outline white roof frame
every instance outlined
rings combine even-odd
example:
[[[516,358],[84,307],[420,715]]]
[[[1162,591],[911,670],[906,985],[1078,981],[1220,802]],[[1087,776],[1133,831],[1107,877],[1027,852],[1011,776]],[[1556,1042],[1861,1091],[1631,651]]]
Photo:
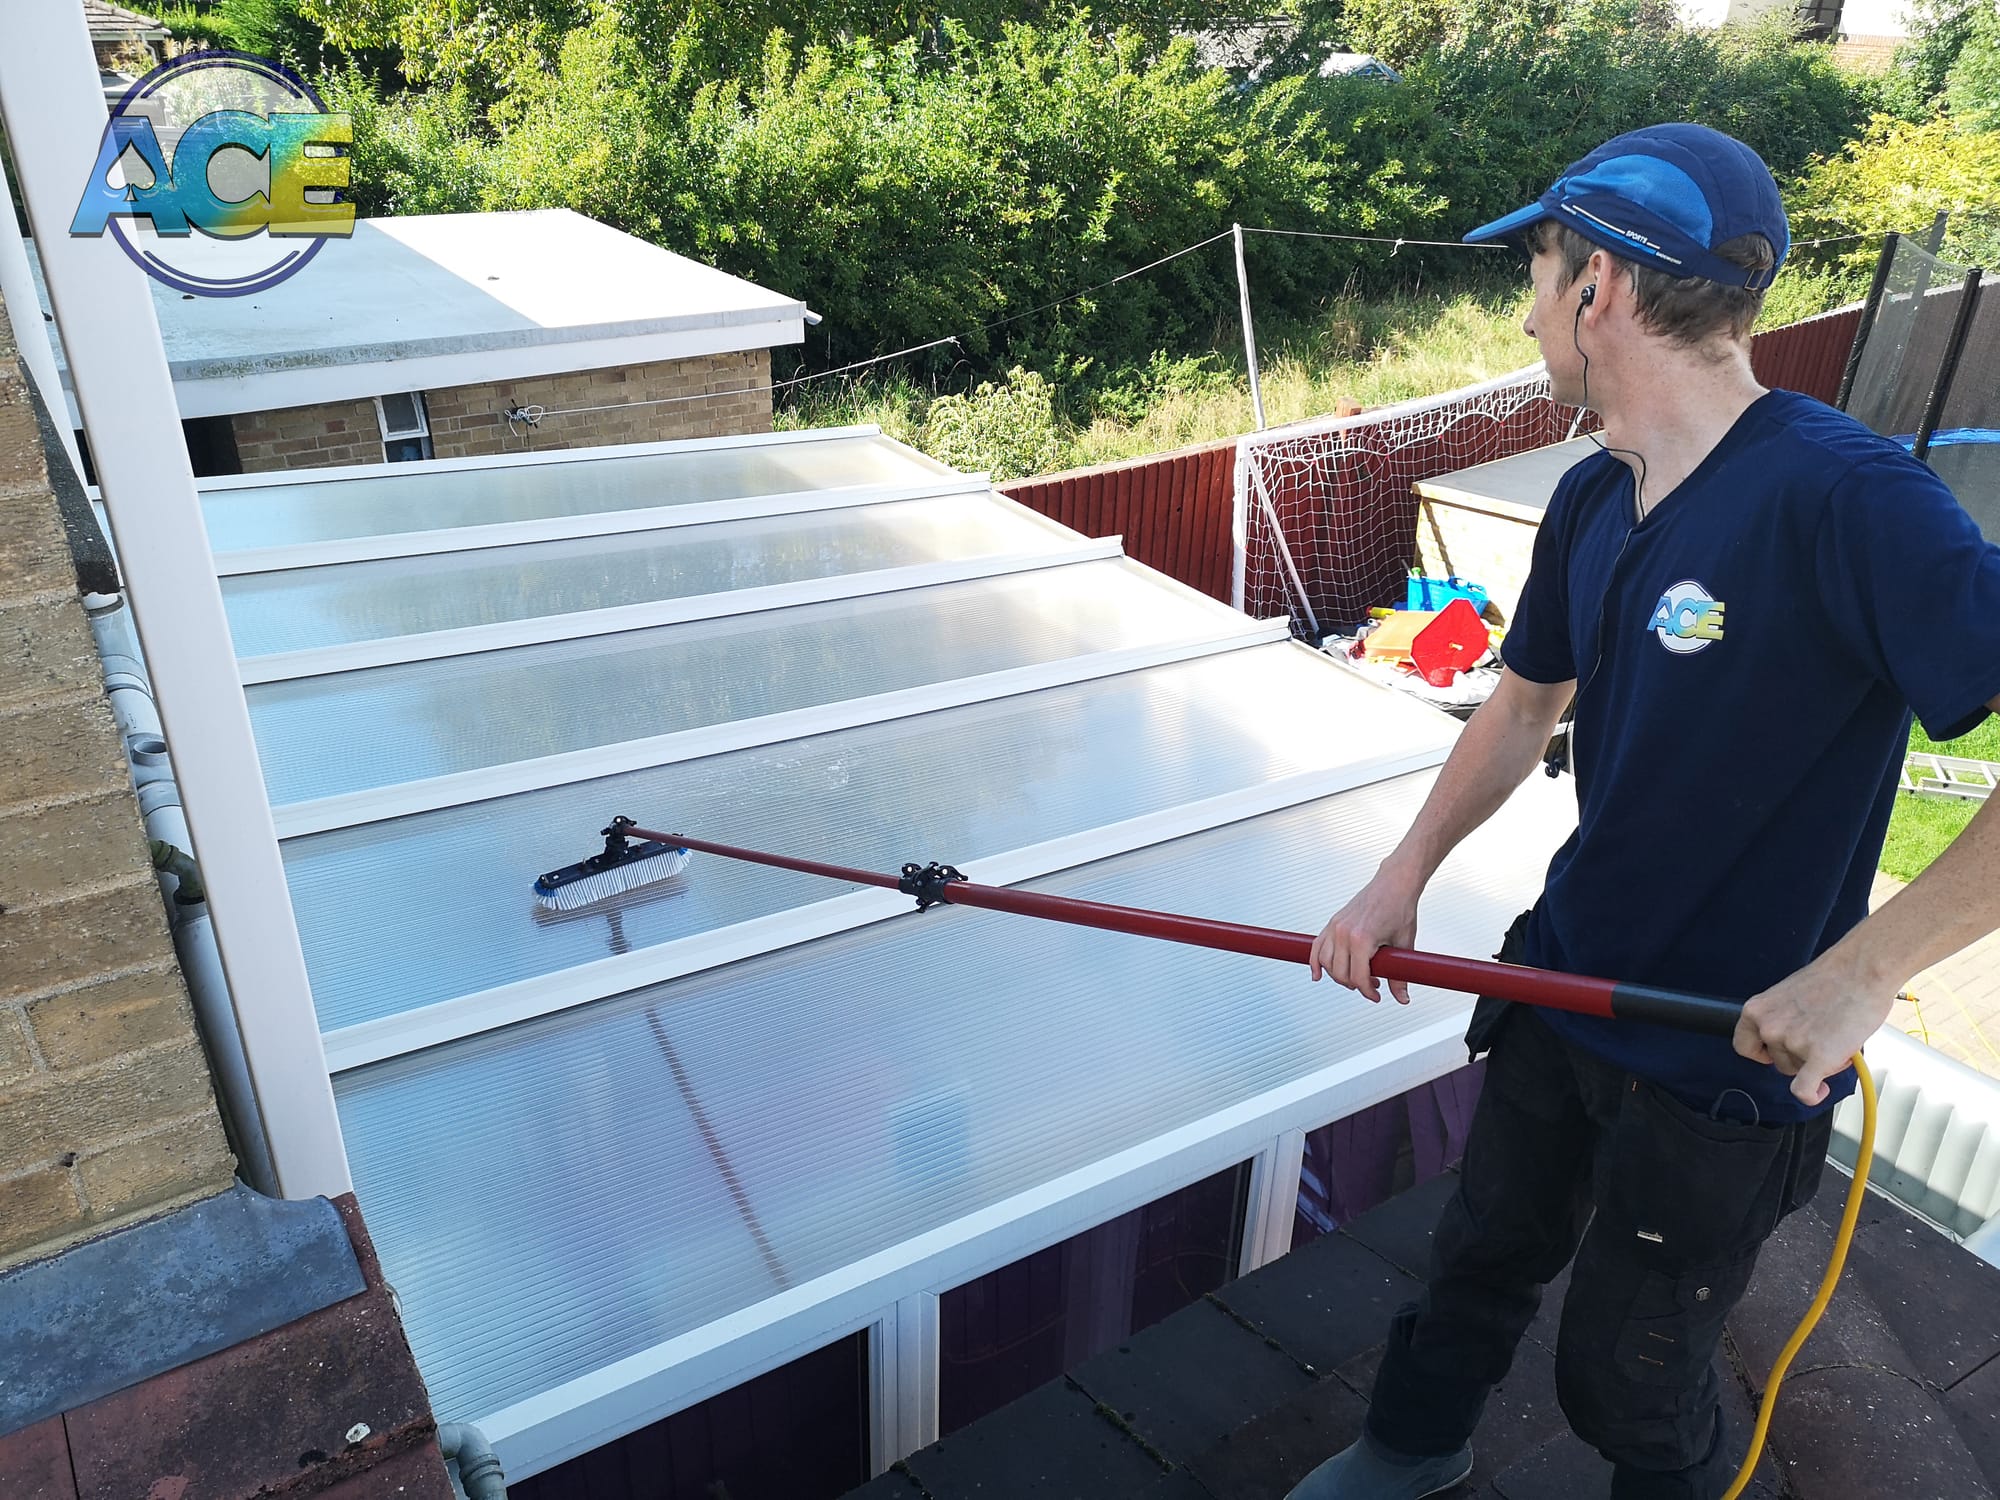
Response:
[[[215,558],[216,573],[225,577],[418,556],[429,556],[559,540],[669,529],[781,515],[814,513],[900,501],[989,492],[990,487],[983,477],[892,486],[861,485],[640,508],[596,512],[423,531],[398,532],[218,553]]]
[[[906,914],[910,898],[893,891],[868,888],[706,932],[325,1032],[322,1039],[330,1071],[337,1073],[661,982]],[[1011,885],[1434,767],[1439,755],[1430,749],[1373,756],[1336,767],[1291,774],[1248,787],[978,859],[974,877],[989,885]]]
[[[338,673],[369,667],[440,658],[794,606],[996,576],[1122,556],[1122,538],[1110,537],[1061,551],[1002,555],[830,576],[731,592],[636,604],[264,655],[240,660],[239,669],[243,685]]]
[[[865,726],[1286,640],[1290,624],[1283,618],[1265,622],[1246,621],[1239,630],[1162,644],[1093,653],[787,711],[275,807],[274,816],[281,840],[759,746]]]

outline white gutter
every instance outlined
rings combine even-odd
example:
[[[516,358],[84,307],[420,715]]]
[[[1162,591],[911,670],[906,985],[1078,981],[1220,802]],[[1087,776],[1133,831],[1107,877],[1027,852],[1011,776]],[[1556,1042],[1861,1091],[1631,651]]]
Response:
[[[292,1197],[341,1194],[352,1189],[341,1134],[258,760],[146,276],[109,236],[79,239],[68,234],[70,218],[95,161],[107,113],[81,7],[16,0],[6,7],[6,44],[0,47],[0,105],[86,430],[167,738],[184,748],[177,777],[208,888],[215,931],[255,1094],[267,1130],[279,1190]]]
[[[243,1179],[260,1192],[275,1195],[277,1179],[206,901],[182,902],[178,878],[162,871],[161,885],[181,972],[201,1029]],[[123,598],[91,595],[84,600],[101,660],[108,702],[123,739],[148,837],[186,852],[193,849],[164,735]]]

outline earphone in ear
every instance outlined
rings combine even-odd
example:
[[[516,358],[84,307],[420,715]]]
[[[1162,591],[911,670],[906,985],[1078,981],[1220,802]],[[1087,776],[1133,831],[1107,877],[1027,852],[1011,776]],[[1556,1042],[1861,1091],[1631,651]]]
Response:
[[[1591,306],[1594,302],[1597,290],[1597,283],[1591,283],[1585,285],[1581,290],[1579,297],[1579,307]]]

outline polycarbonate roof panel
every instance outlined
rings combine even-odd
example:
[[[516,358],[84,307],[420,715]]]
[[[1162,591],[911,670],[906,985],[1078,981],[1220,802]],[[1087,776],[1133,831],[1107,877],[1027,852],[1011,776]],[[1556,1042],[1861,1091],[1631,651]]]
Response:
[[[1180,590],[1124,560],[1106,560],[934,587],[495,652],[251,686],[246,692],[271,802],[284,804],[765,715],[1103,651],[1213,638],[1243,625],[1236,611]]]
[[[914,486],[952,472],[878,436],[853,436],[762,445],[542,462],[458,470],[419,469],[315,482],[206,490],[201,499],[211,547],[221,552],[401,533],[664,507],[777,494],[868,486]]]
[[[911,858],[955,862],[978,879],[977,859],[1265,782],[1280,775],[1397,753],[1445,755],[1457,727],[1448,718],[1286,642],[919,716],[292,839],[282,851],[322,1028],[345,1026],[823,900],[852,888],[826,879],[700,856],[689,873],[615,912],[538,913],[529,890],[538,873],[594,853],[596,831],[614,814],[708,838],[886,871]]]
[[[1077,534],[985,494],[965,494],[818,512],[715,523],[651,533],[603,536],[227,577],[220,582],[237,654],[244,657],[724,592],[971,557],[1055,552],[1078,545]]]
[[[1413,1006],[1373,1005],[1287,965],[972,910],[943,907],[343,1074],[335,1084],[357,1191],[439,1416],[473,1420],[1278,1086],[1395,1043],[1466,1003],[1421,991]],[[1404,834],[1431,781],[1425,772],[1060,874],[1032,889],[1314,931]],[[1575,816],[1568,788],[1536,776],[1433,879],[1421,915],[1425,947],[1488,955]],[[489,1180],[504,1163],[504,1214],[441,1213],[438,1184]]]

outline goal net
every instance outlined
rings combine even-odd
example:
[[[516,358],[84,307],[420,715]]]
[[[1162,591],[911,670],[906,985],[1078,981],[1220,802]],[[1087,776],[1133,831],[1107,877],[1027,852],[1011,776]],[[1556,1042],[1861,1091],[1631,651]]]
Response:
[[[1235,574],[1231,602],[1257,618],[1289,615],[1295,634],[1314,640],[1327,633],[1351,630],[1373,606],[1400,603],[1407,570],[1415,557],[1418,504],[1412,485],[1425,479],[1563,440],[1576,427],[1577,410],[1552,401],[1545,371],[1540,365],[1482,384],[1349,417],[1320,419],[1247,435],[1238,444],[1234,489]]]

